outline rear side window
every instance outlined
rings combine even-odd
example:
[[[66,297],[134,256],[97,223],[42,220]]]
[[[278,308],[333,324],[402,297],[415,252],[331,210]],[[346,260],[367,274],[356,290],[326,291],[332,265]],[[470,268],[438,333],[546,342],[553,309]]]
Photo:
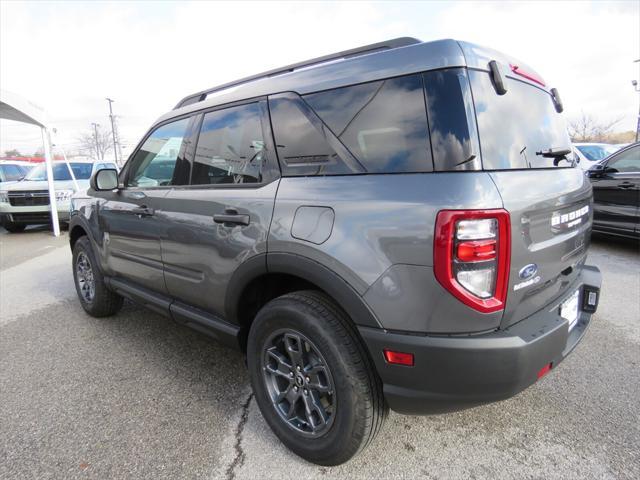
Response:
[[[204,117],[196,149],[192,173],[191,184],[195,185],[218,184],[235,184],[258,183],[262,182],[262,172],[265,159],[265,147],[261,119],[261,109],[258,102],[246,105],[228,108],[207,113]]]
[[[456,170],[475,170],[480,168],[478,139],[473,110],[473,101],[465,68],[454,68],[427,72],[424,76],[428,113],[435,170],[441,171]]]
[[[426,172],[433,170],[430,147],[422,81],[420,74],[356,85],[323,92],[306,95],[304,99],[331,131],[369,173]]]
[[[507,77],[505,79],[507,91],[504,95],[497,95],[487,72],[470,70],[469,75],[474,99],[482,152],[483,167],[488,170],[538,168],[554,168],[554,158],[544,158],[540,153],[549,149],[560,150],[571,150],[571,145],[564,120],[555,110],[551,96],[544,90],[527,83]],[[569,166],[570,162],[561,162],[558,166]]]

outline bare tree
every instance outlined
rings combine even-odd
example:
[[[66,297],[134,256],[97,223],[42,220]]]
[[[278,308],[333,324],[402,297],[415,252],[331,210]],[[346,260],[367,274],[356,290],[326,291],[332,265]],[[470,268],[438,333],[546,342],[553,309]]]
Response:
[[[4,153],[5,156],[10,157],[17,157],[21,156],[19,150],[15,149],[9,149],[11,150],[6,150]]]
[[[104,160],[105,154],[113,149],[112,133],[98,125],[94,130],[88,131],[81,134],[77,139],[79,145],[79,149],[85,155],[96,158],[98,160]]]
[[[610,121],[600,121],[593,118],[593,117],[582,112],[580,118],[569,122],[568,131],[573,142],[606,142],[613,133],[613,128],[622,120],[622,116]]]

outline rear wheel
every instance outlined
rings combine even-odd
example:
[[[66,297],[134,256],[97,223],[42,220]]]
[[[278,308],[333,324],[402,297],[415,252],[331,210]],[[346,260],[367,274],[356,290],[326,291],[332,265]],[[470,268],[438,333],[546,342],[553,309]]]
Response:
[[[87,237],[84,236],[76,241],[73,250],[73,270],[76,289],[80,303],[86,312],[95,317],[101,317],[113,315],[119,311],[123,304],[123,298],[115,293],[107,289],[105,284],[103,275],[99,269],[90,243]]]
[[[307,460],[322,465],[338,465],[348,460],[369,444],[380,430],[388,411],[383,397],[381,383],[365,350],[346,314],[327,295],[314,291],[304,291],[285,295],[271,301],[260,310],[250,330],[247,351],[249,371],[258,406],[267,422],[283,443],[295,453]]]
[[[11,222],[3,222],[3,226],[8,232],[13,233],[19,233],[24,231],[27,225],[23,224],[18,224]]]

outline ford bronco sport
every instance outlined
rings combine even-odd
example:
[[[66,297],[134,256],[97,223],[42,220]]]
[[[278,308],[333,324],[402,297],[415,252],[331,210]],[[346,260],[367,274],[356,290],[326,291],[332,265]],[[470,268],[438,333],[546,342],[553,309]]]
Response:
[[[84,310],[96,317],[116,314],[126,297],[245,352],[255,399],[268,424],[289,449],[309,461],[330,466],[347,461],[369,443],[380,430],[389,408],[408,415],[453,411],[514,396],[557,366],[582,339],[599,302],[600,270],[586,264],[592,221],[592,189],[586,176],[567,159],[571,147],[561,115],[562,103],[558,94],[531,67],[495,51],[452,39],[425,43],[409,38],[401,38],[288,66],[187,96],[152,126],[121,171],[102,170],[92,177],[89,198],[72,213],[70,234],[76,290]]]

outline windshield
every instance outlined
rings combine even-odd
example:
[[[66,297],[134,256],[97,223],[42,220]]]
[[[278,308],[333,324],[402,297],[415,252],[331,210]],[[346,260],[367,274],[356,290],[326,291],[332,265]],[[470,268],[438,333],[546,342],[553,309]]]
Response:
[[[87,180],[90,178],[92,170],[92,164],[88,163],[78,163],[70,162],[70,165],[77,180]],[[52,167],[54,180],[57,181],[73,180],[65,162],[61,162],[59,163],[54,163]],[[29,172],[25,178],[25,180],[34,181],[40,181],[47,180],[46,170],[46,166],[43,162]]]
[[[571,145],[564,120],[556,111],[550,93],[524,82],[506,77],[505,82],[508,91],[503,95],[497,95],[488,72],[471,70],[469,73],[475,105],[483,164],[484,169],[490,170],[528,168],[554,168],[554,158],[546,158],[536,152],[571,150]],[[562,161],[559,166],[570,166],[569,162]]]
[[[606,147],[595,145],[581,145],[576,147],[587,159],[591,161],[595,161],[600,160],[608,156],[611,152],[607,151]]]

